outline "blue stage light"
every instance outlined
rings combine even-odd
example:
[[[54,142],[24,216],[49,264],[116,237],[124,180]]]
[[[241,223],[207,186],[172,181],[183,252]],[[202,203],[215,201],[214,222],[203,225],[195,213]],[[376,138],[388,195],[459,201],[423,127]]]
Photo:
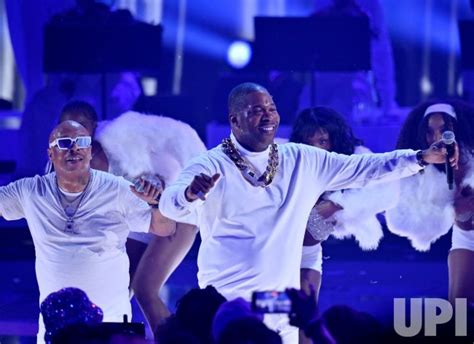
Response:
[[[234,41],[229,47],[227,53],[227,60],[230,65],[235,68],[239,69],[245,67],[249,62],[251,58],[252,54],[252,49],[249,43],[242,41]]]

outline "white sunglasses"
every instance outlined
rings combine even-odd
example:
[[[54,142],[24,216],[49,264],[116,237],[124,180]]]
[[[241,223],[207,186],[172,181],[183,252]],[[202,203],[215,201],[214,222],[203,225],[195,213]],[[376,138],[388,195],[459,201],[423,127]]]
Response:
[[[67,137],[56,138],[56,139],[49,143],[49,147],[51,148],[57,146],[58,149],[63,150],[67,150],[71,149],[76,143],[77,148],[82,149],[90,147],[92,141],[91,136],[79,136],[75,138]]]

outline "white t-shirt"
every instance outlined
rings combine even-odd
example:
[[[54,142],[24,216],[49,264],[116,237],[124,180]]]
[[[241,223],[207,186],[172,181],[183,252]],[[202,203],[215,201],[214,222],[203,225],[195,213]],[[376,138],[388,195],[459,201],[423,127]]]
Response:
[[[22,179],[0,188],[0,213],[6,220],[26,219],[34,242],[36,257],[36,272],[40,293],[40,302],[51,293],[65,287],[77,287],[84,290],[92,301],[104,310],[104,321],[121,321],[123,313],[130,315],[130,305],[128,297],[129,276],[128,271],[129,262],[125,250],[125,241],[130,230],[148,232],[151,219],[151,212],[148,205],[130,191],[130,183],[123,179],[101,171],[91,170],[91,180],[74,217],[74,233],[65,231],[67,217],[60,202],[55,173]]]
[[[279,166],[273,182],[267,187],[255,187],[245,181],[239,170],[218,146],[194,159],[184,168],[177,181],[166,188],[160,202],[160,209],[164,215],[177,221],[195,224],[200,229],[202,241],[198,257],[198,277],[200,286],[214,285],[228,300],[238,297],[249,299],[253,290],[283,290],[288,287],[300,287],[299,275],[304,233],[310,211],[323,191],[359,187],[377,181],[388,181],[417,173],[421,168],[416,161],[415,152],[411,150],[401,150],[390,153],[353,156],[340,155],[305,145],[289,143],[278,146]],[[217,172],[222,176],[207,196],[207,200],[190,202],[185,199],[184,192],[195,176],[201,173],[212,176]],[[268,158],[268,149],[263,152],[248,152],[232,138],[236,148],[262,173],[266,167]]]

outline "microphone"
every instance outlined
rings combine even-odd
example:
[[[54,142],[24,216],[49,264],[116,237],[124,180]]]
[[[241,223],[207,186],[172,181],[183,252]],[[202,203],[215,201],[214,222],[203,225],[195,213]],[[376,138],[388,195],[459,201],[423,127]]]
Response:
[[[453,169],[450,163],[449,159],[454,155],[455,147],[455,136],[454,132],[450,131],[446,131],[442,133],[442,140],[445,145],[446,151],[447,151],[445,167],[447,179],[448,186],[449,190],[453,190],[454,182]]]
[[[136,178],[132,181],[136,191],[139,193],[143,193],[144,192],[144,188],[142,185],[142,180],[150,182],[154,187],[159,188],[163,188],[162,182],[161,181],[156,175],[150,174],[146,174]]]

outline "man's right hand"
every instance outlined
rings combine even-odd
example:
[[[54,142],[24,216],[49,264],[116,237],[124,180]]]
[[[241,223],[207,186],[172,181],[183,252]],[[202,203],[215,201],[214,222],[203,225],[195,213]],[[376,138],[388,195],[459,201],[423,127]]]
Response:
[[[220,178],[220,174],[214,174],[212,177],[202,173],[200,175],[196,175],[190,185],[186,188],[185,192],[185,196],[188,201],[192,202],[199,198],[200,199],[205,200],[205,196],[215,185],[216,181]]]

